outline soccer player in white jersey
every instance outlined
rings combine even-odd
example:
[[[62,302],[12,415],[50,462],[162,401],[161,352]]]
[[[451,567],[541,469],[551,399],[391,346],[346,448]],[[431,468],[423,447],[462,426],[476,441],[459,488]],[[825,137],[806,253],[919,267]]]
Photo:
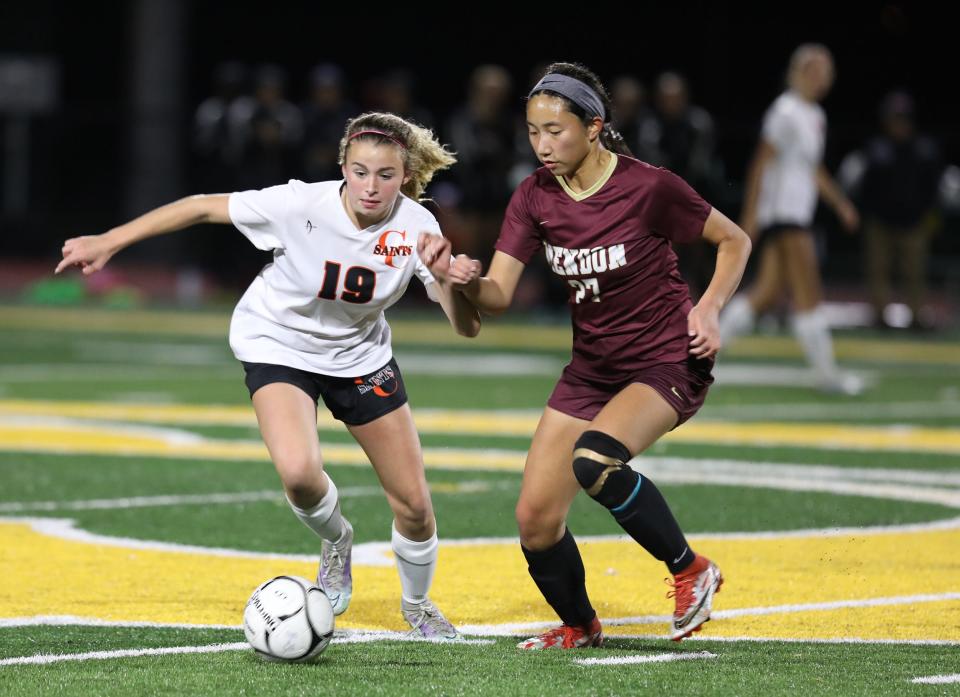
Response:
[[[474,337],[481,327],[478,313],[460,292],[452,292],[449,281],[434,278],[416,253],[419,235],[441,235],[437,220],[417,201],[435,172],[454,164],[455,158],[425,129],[392,114],[370,112],[349,121],[339,147],[343,181],[308,183],[295,180],[262,190],[189,197],[156,209],[103,234],[66,240],[56,272],[77,264],[86,275],[101,269],[115,253],[137,241],[200,223],[233,223],[258,249],[273,250],[274,258],[254,280],[233,312],[229,344],[243,366],[260,430],[295,515],[323,540],[318,578],[338,615],[346,610],[352,593],[351,550],[354,529],[341,513],[336,486],[323,469],[315,418],[320,397],[336,419],[342,420],[373,464],[394,514],[392,541],[401,582],[401,612],[415,634],[430,638],[456,638],[459,633],[427,597],[437,560],[438,536],[421,451],[399,368],[394,360],[384,310],[398,300],[415,274],[440,304],[457,333]],[[480,265],[461,257],[451,262],[465,278],[478,275]]]
[[[735,337],[752,330],[756,316],[780,302],[784,289],[789,288],[793,306],[793,330],[814,373],[817,387],[828,392],[857,393],[864,387],[856,376],[840,373],[835,363],[832,340],[822,305],[822,292],[814,238],[810,229],[819,196],[832,207],[847,230],[854,231],[860,223],[857,211],[822,164],[826,127],[825,113],[818,102],[830,91],[834,78],[834,64],[829,50],[820,44],[803,44],[795,50],[790,60],[787,79],[788,89],[775,100],[765,114],[760,141],[749,169],[741,225],[758,246],[760,260],[755,281],[749,289],[733,298],[720,318],[722,344],[729,345]]]

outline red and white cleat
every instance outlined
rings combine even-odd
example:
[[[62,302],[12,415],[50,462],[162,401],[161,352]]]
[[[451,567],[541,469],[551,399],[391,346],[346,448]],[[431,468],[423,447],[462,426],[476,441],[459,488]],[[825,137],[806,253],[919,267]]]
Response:
[[[698,555],[690,566],[674,576],[674,581],[664,580],[674,588],[667,593],[667,597],[673,597],[675,601],[675,609],[671,626],[671,640],[679,641],[702,629],[702,625],[710,619],[713,596],[719,591],[724,579],[718,567],[706,557]]]
[[[604,640],[601,624],[595,615],[588,627],[577,627],[564,624],[541,634],[518,643],[517,648],[526,650],[557,649],[569,649],[595,647],[601,646]]]

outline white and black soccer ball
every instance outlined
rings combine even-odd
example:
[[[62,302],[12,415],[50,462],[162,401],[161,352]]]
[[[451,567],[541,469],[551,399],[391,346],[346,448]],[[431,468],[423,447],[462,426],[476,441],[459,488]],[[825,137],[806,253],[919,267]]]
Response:
[[[259,655],[269,660],[289,662],[304,662],[313,660],[323,652],[331,640],[334,628],[334,617],[329,599],[319,587],[303,578],[295,576],[278,576],[263,583],[253,592],[244,610],[244,630],[247,640]]]

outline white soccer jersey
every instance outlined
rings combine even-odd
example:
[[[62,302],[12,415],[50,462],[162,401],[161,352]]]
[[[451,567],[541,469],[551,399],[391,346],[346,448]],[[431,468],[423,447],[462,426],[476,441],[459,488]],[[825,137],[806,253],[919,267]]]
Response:
[[[767,166],[762,177],[757,213],[758,226],[762,228],[774,224],[795,224],[806,228],[812,221],[816,207],[818,194],[815,176],[823,155],[826,126],[825,113],[818,104],[806,101],[790,90],[779,96],[767,110],[763,121],[762,138],[776,149],[776,156]]]
[[[358,231],[345,210],[340,197],[341,181],[311,183],[291,180],[288,184],[231,194],[228,212],[233,223],[258,249],[273,250],[273,263],[266,265],[239,301],[231,320],[230,345],[238,360],[282,365],[331,376],[357,377],[382,367],[392,358],[391,333],[383,312],[401,297],[415,273],[426,286],[435,280],[416,254],[417,238],[420,233],[441,234],[435,217],[418,203],[401,194],[391,214],[378,224]]]

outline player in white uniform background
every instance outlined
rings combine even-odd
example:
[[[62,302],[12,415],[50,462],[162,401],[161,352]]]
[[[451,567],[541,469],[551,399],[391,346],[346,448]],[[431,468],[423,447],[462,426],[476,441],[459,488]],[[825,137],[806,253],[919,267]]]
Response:
[[[436,171],[452,165],[456,159],[435,140],[431,132],[391,114],[371,113],[349,120],[339,151],[344,181],[309,183],[295,181],[261,190],[189,197],[159,208],[103,234],[66,240],[57,272],[76,264],[87,274],[100,270],[115,253],[139,240],[201,223],[232,223],[258,248],[273,251],[273,262],[264,267],[237,305],[230,327],[230,346],[242,364],[262,435],[294,513],[323,540],[318,578],[338,615],[345,611],[352,595],[351,549],[354,531],[340,511],[336,486],[323,470],[315,417],[319,398],[344,423],[372,462],[394,514],[392,541],[401,581],[401,612],[416,632],[427,637],[455,638],[458,633],[427,597],[436,564],[438,540],[421,451],[383,311],[401,297],[414,274],[425,284],[431,297],[439,301],[456,332],[473,337],[481,328],[478,313],[446,280],[435,280],[416,254],[418,236],[441,233],[436,220],[417,200]],[[467,278],[479,274],[478,264],[460,256],[451,262]]]
[[[854,231],[860,223],[858,213],[822,164],[826,127],[825,113],[818,102],[830,91],[834,78],[834,65],[829,49],[819,44],[803,44],[795,50],[789,63],[787,79],[788,89],[775,100],[765,114],[760,141],[749,170],[740,226],[757,244],[760,259],[755,280],[749,289],[733,298],[720,318],[721,341],[728,346],[735,337],[751,330],[757,315],[772,308],[789,288],[793,309],[793,330],[814,372],[817,385],[822,390],[854,393],[863,388],[855,376],[842,374],[835,364],[831,334],[821,305],[822,292],[814,238],[810,229],[819,197],[832,207],[847,230]]]

